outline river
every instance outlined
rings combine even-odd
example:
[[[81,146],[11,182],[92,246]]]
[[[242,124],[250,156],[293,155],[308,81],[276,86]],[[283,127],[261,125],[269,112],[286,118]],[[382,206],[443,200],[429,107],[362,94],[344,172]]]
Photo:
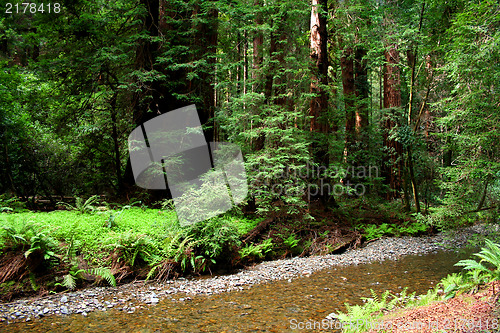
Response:
[[[440,252],[423,255],[410,255],[396,261],[390,260],[368,264],[331,268],[291,280],[285,280],[256,285],[241,291],[236,291],[207,296],[203,295],[193,296],[186,302],[177,299],[185,296],[181,294],[173,295],[173,299],[163,299],[156,306],[140,309],[131,314],[116,310],[89,313],[87,317],[78,314],[67,316],[53,316],[26,322],[11,324],[0,324],[0,332],[194,332],[299,332],[300,323],[308,321],[321,321],[330,313],[345,309],[344,303],[355,304],[362,303],[361,297],[371,297],[371,288],[379,295],[386,289],[398,294],[406,286],[409,292],[425,293],[449,273],[460,271],[460,267],[452,266],[458,261],[469,256],[471,252]]]

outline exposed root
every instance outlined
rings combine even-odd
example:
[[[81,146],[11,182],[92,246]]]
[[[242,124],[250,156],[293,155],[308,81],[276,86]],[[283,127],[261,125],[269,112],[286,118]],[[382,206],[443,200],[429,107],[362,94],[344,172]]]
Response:
[[[0,283],[3,283],[9,280],[18,279],[22,279],[27,273],[27,260],[22,252],[9,252],[4,254],[0,260]]]

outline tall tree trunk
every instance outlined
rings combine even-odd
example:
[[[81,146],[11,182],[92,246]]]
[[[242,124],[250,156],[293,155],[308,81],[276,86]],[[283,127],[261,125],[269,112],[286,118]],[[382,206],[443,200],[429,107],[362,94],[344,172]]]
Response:
[[[411,47],[407,52],[408,65],[411,71],[410,82],[409,104],[408,111],[407,124],[410,129],[412,126],[413,110],[414,92],[415,80],[415,76],[417,53],[417,47]],[[421,213],[419,196],[418,189],[414,173],[413,158],[411,147],[407,147],[407,156],[406,161],[408,166],[408,170],[411,184],[412,186],[413,196],[417,213]],[[425,6],[425,0],[422,4],[419,23],[419,32],[421,31]],[[413,133],[417,130],[415,129]]]
[[[139,91],[135,92],[132,98],[133,118],[135,125],[140,125],[146,121],[148,117],[153,117],[157,115],[156,113],[148,116],[147,112],[150,108],[159,112],[157,105],[158,95],[155,88],[151,83],[146,86],[143,86]],[[135,68],[138,70],[152,71],[156,60],[156,54],[158,50],[158,43],[147,37],[140,40],[136,52]],[[157,37],[159,34],[159,21],[160,5],[159,0],[141,0],[140,2],[147,11],[143,18],[143,30],[147,32],[150,37]],[[135,183],[129,156],[127,162],[122,180],[123,184],[129,187],[133,186]],[[152,94],[151,98],[145,98],[148,94]]]
[[[355,53],[355,67],[354,71],[355,77],[356,106],[355,117],[356,139],[362,151],[368,149],[369,135],[368,131],[369,121],[368,113],[369,107],[369,87],[367,66],[367,62],[364,58],[366,55],[366,50],[361,47],[357,47]],[[364,163],[367,161],[361,160],[358,162]]]
[[[263,4],[261,0],[254,0],[254,7],[257,8],[257,13],[255,14],[254,23],[256,27],[255,34],[253,40],[253,51],[252,78],[254,82],[252,86],[253,92],[258,92],[258,88],[259,82],[260,72],[263,61],[263,41],[264,39],[261,27],[263,23],[262,14],[260,10]]]
[[[384,122],[384,128],[383,143],[387,150],[387,155],[383,165],[382,172],[392,191],[388,193],[388,198],[393,198],[397,197],[399,192],[402,188],[402,171],[403,167],[402,162],[402,155],[403,149],[401,143],[391,138],[390,133],[397,125],[396,121],[397,117],[394,108],[401,108],[400,71],[398,66],[399,60],[399,54],[395,45],[391,45],[385,53],[386,62],[384,76],[384,108],[388,110]]]
[[[216,53],[218,38],[218,10],[216,9],[214,1],[205,1],[211,6],[205,12],[201,12],[201,0],[195,4],[193,16],[200,16],[200,23],[194,26],[195,33],[193,39],[196,46],[196,51],[194,55],[194,61],[202,59],[206,59],[206,68],[201,69],[200,78],[197,82],[193,82],[196,88],[196,97],[201,97],[202,105],[197,105],[198,110],[201,122],[205,127],[204,132],[207,142],[214,141],[216,130],[214,119],[215,103],[215,92],[214,87],[215,75]]]
[[[236,63],[238,64],[236,72],[236,95],[238,96],[240,95],[242,91],[241,86],[242,88],[243,76],[243,70],[244,70],[242,66],[240,66],[242,49],[245,49],[242,47],[243,41],[241,37],[241,34],[238,30],[237,34],[236,45]]]
[[[257,93],[262,92],[262,82],[261,73],[263,61],[263,46],[264,38],[262,30],[263,20],[261,11],[263,4],[263,0],[254,0],[254,5],[256,12],[254,19],[255,30],[253,40],[252,76],[252,92]],[[261,132],[253,143],[253,150],[258,151],[264,148],[266,139],[264,132]],[[259,105],[253,107],[251,112],[255,115],[260,114],[260,108]],[[258,128],[262,125],[259,123],[254,123],[252,119],[251,128]]]
[[[118,131],[117,124],[117,115],[116,108],[117,94],[118,94],[116,90],[110,102],[110,114],[112,126],[112,136],[114,149],[115,169],[116,176],[117,180],[118,190],[120,193],[123,189],[123,186],[121,170],[121,157],[120,152]]]
[[[408,50],[407,54],[408,64],[411,70],[410,83],[409,106],[408,112],[407,123],[408,127],[411,128],[412,124],[412,116],[414,93],[413,93],[415,81],[415,73],[417,50]],[[413,196],[415,203],[416,212],[419,213],[421,212],[420,205],[420,201],[419,197],[418,188],[415,177],[414,173],[413,158],[411,147],[406,147],[406,163],[408,167],[409,177],[412,187]]]
[[[314,64],[310,90],[314,96],[311,100],[310,109],[311,122],[310,127],[313,136],[312,147],[314,161],[324,168],[328,168],[329,164],[329,152],[328,137],[331,130],[328,117],[328,95],[324,88],[328,85],[328,77],[327,30],[327,0],[312,0],[310,28],[311,55],[310,56]],[[320,188],[319,197],[325,205],[329,203],[329,200],[333,200],[331,205],[338,206],[334,198]],[[325,175],[320,174],[319,177],[329,181]]]
[[[270,105],[271,101],[273,89],[273,80],[276,68],[275,69],[274,61],[277,60],[276,52],[277,50],[277,35],[275,31],[271,30],[270,35],[269,60],[270,59],[269,65],[266,71],[264,93],[266,103]],[[271,27],[274,28],[273,24],[273,20],[271,20]],[[279,22],[278,25],[279,27]]]
[[[136,69],[147,71],[153,71],[158,49],[158,42],[150,40],[152,39],[147,37],[141,40],[136,52],[136,58],[135,65]],[[134,120],[135,124],[139,125],[146,121],[146,112],[150,109],[154,110],[158,108],[153,106],[158,103],[154,100],[156,96],[151,99],[143,100],[144,96],[155,90],[153,86],[147,86],[140,91],[134,94],[133,100],[134,116]],[[143,30],[147,32],[149,36],[153,38],[158,36],[159,32],[158,28],[159,24],[159,0],[141,0],[141,4],[146,8],[147,12],[144,16]]]
[[[351,162],[351,156],[355,149],[356,136],[355,129],[356,121],[355,114],[356,90],[355,88],[353,51],[351,47],[346,47],[340,60],[341,66],[342,78],[343,92],[345,104],[346,119],[345,128],[345,137],[344,160],[347,162]]]

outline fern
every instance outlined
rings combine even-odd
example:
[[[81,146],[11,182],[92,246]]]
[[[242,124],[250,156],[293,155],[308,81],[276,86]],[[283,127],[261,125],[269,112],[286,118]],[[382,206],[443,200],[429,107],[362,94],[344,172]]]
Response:
[[[58,202],[57,204],[65,207],[69,210],[74,210],[79,212],[83,214],[84,213],[90,213],[94,211],[95,209],[93,205],[93,204],[97,203],[99,199],[99,195],[94,195],[90,197],[84,202],[83,203],[83,199],[80,197],[75,197],[75,204],[74,206],[70,204],[63,202]]]
[[[62,283],[56,283],[56,285],[60,285],[68,289],[72,290],[76,288],[76,284],[77,280],[72,274],[68,274],[64,275]]]
[[[101,267],[88,269],[87,270],[83,269],[79,269],[75,264],[70,270],[68,274],[64,275],[62,283],[57,283],[54,285],[64,287],[71,290],[75,289],[79,279],[83,279],[83,274],[85,273],[92,276],[96,276],[101,278],[107,281],[111,286],[116,287],[116,281],[110,269]]]
[[[463,266],[463,268],[472,272],[476,271],[475,276],[476,280],[480,280],[481,277],[487,278],[489,281],[500,280],[500,245],[494,243],[489,240],[486,240],[486,247],[483,247],[480,252],[473,254],[477,257],[481,259],[479,262],[475,260],[469,259],[459,261],[455,266]],[[491,268],[484,265],[483,263],[489,264]]]
[[[111,286],[116,287],[116,281],[110,269],[109,268],[97,267],[99,268],[94,268],[87,270],[88,274],[100,277],[108,282]]]

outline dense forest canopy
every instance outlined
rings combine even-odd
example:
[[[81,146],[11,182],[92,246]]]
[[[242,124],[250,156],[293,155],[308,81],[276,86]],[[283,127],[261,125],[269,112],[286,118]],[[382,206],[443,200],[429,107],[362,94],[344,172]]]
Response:
[[[405,210],[425,213],[433,208],[441,221],[470,212],[486,210],[499,212],[500,193],[500,7],[497,1],[427,0],[414,1],[392,0],[307,1],[273,0],[116,0],[61,0],[59,12],[29,8],[2,6],[0,22],[0,192],[30,200],[37,196],[88,196],[101,193],[112,197],[143,196],[149,193],[134,186],[126,139],[134,128],[157,115],[195,103],[208,141],[226,141],[238,144],[244,155],[249,184],[248,207],[264,214],[307,215],[312,202],[327,207],[338,207],[338,202],[352,197],[369,196],[401,201]]]

